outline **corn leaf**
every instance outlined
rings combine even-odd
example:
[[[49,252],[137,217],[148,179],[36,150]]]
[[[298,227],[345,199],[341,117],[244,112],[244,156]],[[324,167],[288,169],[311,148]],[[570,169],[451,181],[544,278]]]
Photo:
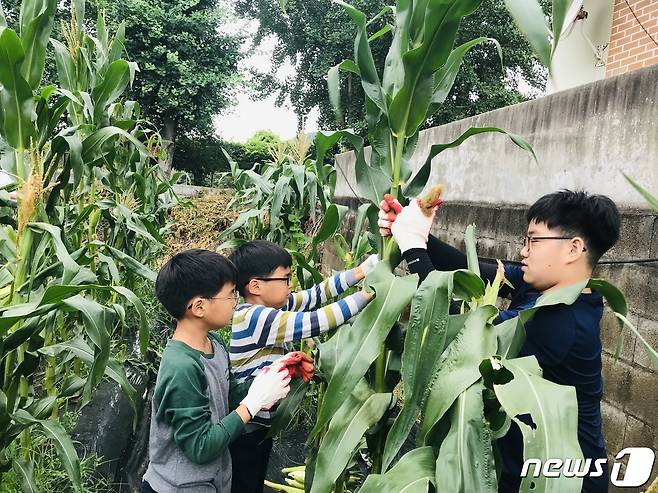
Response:
[[[382,91],[379,78],[372,53],[368,41],[368,36],[366,26],[366,18],[365,14],[342,0],[332,0],[343,8],[352,18],[357,27],[357,32],[354,43],[354,60],[358,67],[364,92],[377,106],[385,115],[388,112],[386,104],[386,98]]]
[[[346,344],[341,353],[334,372],[328,385],[325,398],[319,411],[316,426],[312,433],[314,435],[327,424],[333,415],[337,411],[376,358],[390,330],[402,311],[410,301],[416,289],[418,276],[414,275],[401,278],[393,275],[390,271],[390,266],[381,263],[369,277],[368,281],[373,280],[371,287],[376,293],[376,297],[357,316],[346,336]]]
[[[509,359],[517,356],[525,340],[525,330],[524,325],[541,307],[559,304],[571,305],[580,295],[582,291],[588,284],[590,280],[586,280],[558,290],[546,292],[539,297],[532,308],[521,310],[516,317],[507,320],[495,326],[498,342],[498,349],[497,354]]]
[[[358,493],[378,493],[382,492],[393,493],[426,493],[430,484],[435,485],[435,457],[432,447],[420,447],[405,454],[396,465],[384,474],[375,474],[369,475]]]
[[[323,218],[320,228],[315,236],[312,240],[314,244],[319,244],[328,239],[336,233],[348,208],[342,205],[333,203],[328,206]]]
[[[363,148],[357,150],[357,155],[355,167],[355,171],[357,184],[357,189],[360,195],[366,198],[373,204],[378,204],[383,198],[384,194],[390,190],[391,186],[391,179],[387,173],[378,167],[367,164],[365,160]]]
[[[22,458],[16,458],[12,460],[12,467],[19,479],[23,493],[38,493],[39,491],[34,478],[34,463],[30,460],[25,460]]]
[[[434,86],[429,113],[428,114],[432,116],[443,102],[444,102],[451,90],[464,58],[471,49],[476,46],[489,41],[495,45],[502,65],[502,50],[498,41],[492,38],[483,37],[479,37],[463,44],[453,49],[450,54],[445,64],[436,72],[434,80]]]
[[[543,463],[550,458],[560,457],[565,458],[582,459],[583,455],[577,438],[578,416],[578,407],[575,388],[556,384],[542,378],[540,368],[535,358],[525,358],[533,361],[534,368],[530,371],[515,360],[501,360],[501,365],[513,374],[514,378],[506,384],[492,386],[503,409],[519,426],[524,440],[524,460],[528,458],[540,459]],[[553,479],[540,474],[539,478],[527,477],[522,479],[520,492],[539,491],[550,493],[576,493],[581,491],[582,478],[575,477],[569,478],[562,475]],[[519,420],[518,415],[530,414],[535,426],[530,426]]]
[[[31,87],[21,74],[20,68],[25,58],[24,50],[19,37],[13,30],[5,27],[0,29],[0,106],[3,112],[2,125],[0,129],[0,134],[9,146],[15,149],[27,149],[30,145],[30,139],[36,137],[35,128],[31,120],[34,106],[34,100]]]
[[[492,442],[492,434],[488,424],[485,420],[483,412],[483,399],[482,395],[485,388],[480,380],[462,392],[448,412],[450,420],[450,429],[441,444],[436,464],[436,483],[441,485],[441,491],[447,493],[467,493],[471,492],[492,493],[497,493],[498,489]]]
[[[65,351],[70,352],[79,358],[85,363],[89,365],[93,364],[94,358],[94,350],[80,337],[75,337],[68,341],[39,349],[40,353],[51,356],[55,356]],[[124,369],[115,358],[110,357],[105,370],[105,374],[119,385],[128,399],[136,417],[137,414],[136,408],[137,398],[136,391],[127,378]]]
[[[41,81],[44,69],[46,56],[46,50],[53,25],[54,16],[57,4],[56,0],[23,0],[21,4],[20,17],[20,27],[21,41],[25,54],[25,58],[21,65],[21,74],[33,90],[37,89]]]
[[[648,191],[633,180],[625,174],[623,174],[625,178],[642,196],[653,209],[658,212],[658,199]]]
[[[491,357],[496,351],[496,334],[493,328],[486,323],[496,312],[496,308],[491,306],[482,306],[469,313],[463,328],[442,354],[440,360],[440,368],[435,379],[431,384],[422,414],[420,429],[416,440],[421,444],[427,444],[430,432],[455,401],[459,395],[479,379],[480,375],[478,367],[482,360]]]
[[[336,480],[344,470],[367,429],[379,421],[391,403],[392,394],[388,393],[374,394],[369,388],[362,394],[357,396],[354,392],[348,396],[347,401],[333,417],[318,452],[315,472],[311,489],[311,493],[331,493]]]
[[[537,0],[505,0],[505,4],[512,17],[520,30],[524,35],[535,53],[543,65],[550,68],[551,62],[552,47],[548,35],[549,33],[544,13],[541,6]]]
[[[414,135],[427,116],[434,89],[434,73],[444,65],[451,51],[458,28],[462,18],[477,9],[482,0],[452,0],[444,2],[428,2],[425,10],[419,5],[414,5],[414,16],[418,19],[423,16],[422,42],[410,45],[410,49],[402,54],[404,69],[404,81],[397,93],[393,95],[393,99],[390,105],[389,117],[391,133],[398,138]]]
[[[402,379],[404,391],[404,403],[389,432],[385,446],[382,471],[386,471],[407,438],[420,412],[422,403],[426,390],[436,371],[437,355],[441,354],[445,346],[454,276],[452,272],[443,272],[433,271],[428,275],[412,298],[410,316],[404,341],[404,350],[402,356]]]
[[[30,415],[27,411],[20,409],[11,416],[21,424],[27,426],[37,425],[41,427],[44,433],[53,441],[63,466],[73,486],[79,489],[82,489],[81,478],[80,461],[71,440],[65,430],[59,423],[49,420],[39,420]]]
[[[460,146],[467,138],[483,133],[502,133],[508,136],[518,147],[531,153],[536,162],[537,158],[531,145],[518,135],[510,133],[497,127],[471,127],[450,143],[444,144],[435,144],[431,146],[429,154],[424,163],[405,187],[403,191],[404,196],[411,199],[416,197],[421,194],[426,185],[430,175],[432,167],[432,160],[444,150]]]

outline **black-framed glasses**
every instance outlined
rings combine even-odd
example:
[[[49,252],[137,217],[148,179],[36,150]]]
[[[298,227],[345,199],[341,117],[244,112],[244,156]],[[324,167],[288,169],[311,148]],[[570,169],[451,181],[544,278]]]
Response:
[[[290,286],[292,277],[293,276],[289,275],[285,277],[256,277],[252,279],[254,279],[264,281],[286,281],[287,285]]]
[[[522,243],[524,248],[530,249],[530,245],[534,242],[540,240],[571,240],[576,237],[570,236],[540,236],[524,235],[522,239]],[[587,249],[583,247],[583,252],[587,251]]]
[[[211,300],[218,299],[220,300],[223,299],[233,300],[233,307],[237,306],[239,298],[239,293],[236,291],[234,291],[233,295],[226,297],[211,297],[199,296],[199,298]],[[190,303],[187,307],[187,309],[191,309],[193,304],[194,303]]]

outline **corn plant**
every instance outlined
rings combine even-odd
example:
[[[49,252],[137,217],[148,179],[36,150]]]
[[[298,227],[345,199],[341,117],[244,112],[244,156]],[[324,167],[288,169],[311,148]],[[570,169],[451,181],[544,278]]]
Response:
[[[400,258],[394,239],[378,240],[377,248],[383,261],[365,282],[378,295],[351,323],[339,328],[333,337],[319,346],[318,369],[328,385],[309,441],[321,444],[311,452],[305,472],[304,490],[316,493],[343,491],[347,466],[365,438],[372,462],[371,471],[360,491],[427,491],[431,484],[441,492],[497,492],[496,439],[506,434],[512,420],[517,422],[524,437],[524,458],[583,457],[577,438],[577,405],[575,389],[545,381],[535,357],[517,358],[525,336],[524,325],[542,305],[572,304],[586,286],[600,292],[622,321],[628,309],[620,290],[603,280],[593,279],[541,296],[533,307],[498,325],[491,324],[499,312],[495,305],[502,278],[502,271],[491,285],[480,279],[475,248],[475,229],[471,225],[466,232],[468,269],[451,272],[434,272],[418,287],[418,276],[399,277],[392,273]],[[535,157],[531,146],[521,137],[495,127],[471,128],[449,143],[432,145],[423,165],[413,174],[410,162],[422,124],[448,96],[464,56],[476,45],[496,41],[481,37],[454,48],[455,35],[462,18],[475,12],[482,0],[398,0],[394,10],[395,24],[370,36],[364,13],[339,0],[335,0],[356,23],[354,59],[342,62],[327,74],[331,99],[338,103],[339,70],[349,71],[360,77],[364,91],[371,156],[366,161],[363,138],[350,131],[320,132],[316,135],[317,165],[323,167],[323,150],[346,138],[356,150],[356,184],[361,195],[371,202],[362,214],[369,219],[369,230],[376,235],[376,206],[386,192],[405,202],[425,191],[434,157],[475,135],[486,132],[501,133]],[[548,28],[538,3],[510,0],[505,3],[542,61],[549,66],[569,1],[553,2],[553,24]],[[524,478],[520,491],[580,492],[582,478],[539,478]],[[382,71],[375,67],[369,42],[392,31],[392,43]],[[398,460],[399,451],[417,420],[416,448]],[[401,381],[405,398],[398,416],[391,414],[396,402],[392,389]],[[517,415],[531,414],[535,428],[518,421]],[[409,323],[401,324],[404,309],[411,304]],[[455,302],[461,303],[461,314],[451,314],[450,306]]]
[[[225,152],[231,168],[230,175],[236,196],[227,207],[236,207],[242,211],[234,223],[220,234],[220,239],[227,239],[219,249],[237,246],[245,241],[256,239],[268,239],[288,249],[296,263],[296,281],[303,289],[323,280],[318,268],[320,244],[334,235],[347,212],[347,207],[332,202],[336,181],[336,173],[333,166],[309,158],[310,143],[302,132],[291,144],[284,144],[271,150],[272,160],[247,170],[240,169],[235,161]],[[318,157],[322,162],[328,148],[319,150]],[[359,248],[363,255],[367,250],[364,244]]]
[[[94,38],[83,30],[84,0],[71,2],[71,22],[63,26],[65,42],[49,39],[56,7],[55,0],[24,0],[21,5],[19,33],[8,28],[0,7],[0,139],[4,143],[0,157],[1,168],[15,177],[18,189],[15,213],[0,229],[0,353],[0,474],[11,467],[21,479],[24,491],[36,491],[31,458],[30,429],[37,426],[53,440],[75,489],[81,487],[79,460],[70,440],[57,420],[59,410],[70,402],[88,403],[94,388],[105,375],[119,383],[135,408],[136,397],[120,361],[112,355],[113,349],[130,341],[123,339],[128,304],[137,318],[138,346],[144,356],[150,340],[143,302],[129,289],[136,275],[153,281],[155,275],[147,265],[161,244],[166,212],[177,200],[170,187],[177,177],[165,178],[158,165],[162,157],[160,135],[138,116],[138,104],[119,100],[138,68],[123,58],[123,27],[111,38],[100,14]],[[59,84],[41,85],[48,44],[54,49]],[[5,449],[19,446],[18,458],[8,461]]]

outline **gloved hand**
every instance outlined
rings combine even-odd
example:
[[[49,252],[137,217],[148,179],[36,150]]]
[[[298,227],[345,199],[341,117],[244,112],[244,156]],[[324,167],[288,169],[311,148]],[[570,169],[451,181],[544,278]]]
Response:
[[[244,405],[248,410],[252,418],[261,410],[267,410],[281,400],[286,397],[290,389],[290,374],[286,367],[279,362],[275,362],[258,373],[252,383],[246,396],[240,404]]]
[[[375,269],[379,262],[379,258],[377,254],[371,254],[362,264],[361,262],[360,267],[363,273],[364,277],[366,276]]]
[[[396,216],[390,227],[390,230],[402,253],[413,248],[421,248],[426,249],[429,234],[435,215],[436,207],[432,208],[429,214],[422,210],[419,204],[419,199],[416,198],[398,214]]]
[[[379,232],[384,237],[391,235],[391,225],[395,220],[397,215],[402,211],[403,207],[391,194],[385,194],[384,198],[381,202],[379,207],[378,220]]]
[[[295,351],[287,354],[274,363],[277,364],[288,370],[290,378],[301,377],[305,382],[309,382],[314,377],[314,362],[312,358],[303,352],[299,351]]]

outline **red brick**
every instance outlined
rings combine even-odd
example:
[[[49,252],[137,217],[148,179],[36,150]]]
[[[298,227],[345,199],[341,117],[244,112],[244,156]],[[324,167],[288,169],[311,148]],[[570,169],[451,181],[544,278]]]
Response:
[[[626,13],[624,10],[625,4],[617,4],[614,9],[613,16],[613,22],[618,20],[619,19],[620,19],[626,15]]]
[[[613,63],[608,62],[607,66],[606,67],[607,71],[609,72],[613,70],[617,69],[621,67],[621,62],[619,61],[613,61]]]
[[[652,5],[653,0],[642,0],[638,2],[628,2],[630,3],[632,8],[636,13],[637,15],[638,10],[646,7]]]
[[[647,12],[640,15],[638,15],[638,19],[641,24],[649,31],[651,32],[651,27],[655,24],[654,20],[656,16],[655,13],[651,12]]]
[[[643,67],[643,63],[641,62],[637,62],[629,65],[629,71],[637,70],[638,69]]]
[[[639,45],[639,41],[635,40],[636,41],[629,41],[624,44],[621,48],[622,53],[623,52],[628,52]]]
[[[628,20],[619,25],[618,27],[620,31],[625,31],[628,29],[633,27],[634,25],[634,24],[632,20]]]
[[[639,29],[632,28],[624,31],[621,36],[622,36],[622,43],[625,44],[639,39],[638,35],[640,31]]]
[[[637,47],[632,49],[628,51],[628,55],[631,56],[636,55],[640,55],[644,53],[645,51],[645,47],[643,46],[639,46]]]
[[[640,28],[638,31],[631,35],[631,39],[632,41],[639,40],[643,40],[645,37],[648,38],[648,35]]]
[[[620,59],[621,55],[622,57],[621,51],[617,51],[613,52],[612,51],[608,53],[608,61],[614,61]]]
[[[643,65],[643,67],[646,67],[658,64],[658,57],[654,57],[644,60]]]

